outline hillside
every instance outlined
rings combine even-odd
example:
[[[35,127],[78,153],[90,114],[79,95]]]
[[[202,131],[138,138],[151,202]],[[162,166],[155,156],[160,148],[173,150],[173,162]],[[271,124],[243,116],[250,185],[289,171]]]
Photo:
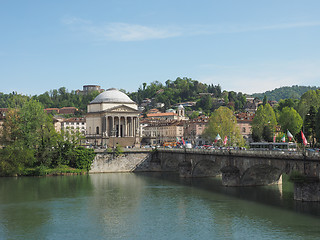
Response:
[[[312,86],[300,86],[294,85],[290,87],[289,86],[277,88],[271,91],[267,91],[263,93],[258,93],[252,94],[253,97],[257,97],[261,99],[263,99],[265,94],[267,96],[268,100],[274,100],[278,101],[281,99],[286,99],[290,98],[295,99],[300,99],[301,95],[310,90],[315,90],[319,88],[320,87]]]

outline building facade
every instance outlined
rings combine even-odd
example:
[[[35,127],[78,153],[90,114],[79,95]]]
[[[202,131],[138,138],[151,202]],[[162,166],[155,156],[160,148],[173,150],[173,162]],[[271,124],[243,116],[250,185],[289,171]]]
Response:
[[[86,122],[85,118],[67,118],[69,119],[64,119],[61,123],[61,130],[66,131],[64,132],[68,132],[71,134],[73,134],[77,132],[84,136],[85,136],[86,132]]]
[[[157,121],[151,122],[148,124],[146,124],[143,130],[143,144],[152,145],[161,145],[166,142],[175,142],[179,141],[183,138],[184,134],[184,122],[175,120],[173,121]]]
[[[133,101],[124,93],[114,88],[111,88],[99,94],[87,107],[86,124],[87,129],[86,136],[87,141],[92,145],[103,147],[113,147],[117,144],[121,146],[132,146],[140,143],[139,132],[139,113],[137,104]]]
[[[207,126],[209,119],[209,117],[207,116],[199,116],[199,117],[186,122],[185,127],[185,139],[190,142],[195,146],[200,146],[208,144],[210,144],[210,142],[202,137],[202,135],[204,131]]]

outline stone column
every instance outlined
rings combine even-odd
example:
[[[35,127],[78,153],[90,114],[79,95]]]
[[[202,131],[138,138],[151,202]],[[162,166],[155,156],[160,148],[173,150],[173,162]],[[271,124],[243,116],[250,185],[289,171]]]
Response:
[[[105,128],[106,137],[108,137],[109,133],[109,127],[108,120],[108,116],[105,116],[105,119],[106,123],[105,121],[106,130]]]
[[[129,136],[132,137],[132,117],[129,117],[130,121],[129,126]]]
[[[118,116],[118,137],[121,137],[120,132],[121,128],[120,127],[121,123],[120,122],[120,116]]]
[[[132,133],[133,138],[135,135],[135,119],[133,116],[132,120],[133,118],[133,122]]]
[[[127,117],[124,117],[124,137],[127,137]]]
[[[111,131],[115,130],[115,120],[113,115],[112,117],[112,127]],[[116,134],[112,133],[112,136],[115,137],[115,135]]]

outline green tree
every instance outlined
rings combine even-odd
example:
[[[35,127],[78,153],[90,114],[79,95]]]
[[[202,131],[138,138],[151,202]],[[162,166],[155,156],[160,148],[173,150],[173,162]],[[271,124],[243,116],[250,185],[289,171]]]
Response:
[[[17,141],[2,149],[0,149],[0,176],[9,176],[22,175],[26,167],[32,167],[35,161],[34,154],[34,150],[29,148],[27,148],[21,144],[22,143]]]
[[[288,129],[293,135],[293,136],[297,135],[300,131],[302,127],[303,123],[303,121],[301,117],[295,109],[291,107],[284,107],[280,113],[279,119],[279,123],[283,132],[286,132]]]
[[[223,139],[226,135],[228,138],[229,145],[243,146],[245,142],[242,136],[238,127],[237,128],[237,123],[236,118],[233,113],[229,108],[225,107],[221,107],[216,110],[213,113],[209,120],[208,125],[203,134],[203,136],[207,139],[213,142],[218,133]]]
[[[267,97],[268,96],[264,95],[263,102],[263,106],[265,106],[268,102]]]
[[[258,108],[255,116],[252,123],[252,136],[254,141],[261,141],[262,139],[266,141],[270,141],[270,139],[272,139],[275,127],[277,124],[277,122],[274,110],[272,108],[269,104],[264,105],[266,106],[260,105]]]
[[[320,106],[320,90],[310,90],[308,91],[302,95],[297,107],[297,110],[301,117],[304,119],[308,112],[309,112],[311,105],[312,107],[313,105],[314,109],[318,109]]]
[[[312,105],[311,105],[308,112],[305,117],[304,122],[304,134],[305,134],[307,139],[310,141],[311,138],[312,145],[313,147],[315,143],[316,127],[316,110],[314,106]]]
[[[70,163],[71,166],[80,169],[84,169],[88,172],[91,168],[92,163],[95,157],[95,154],[93,149],[89,149],[82,147],[77,147],[77,148],[73,150],[73,157]]]
[[[319,146],[320,140],[320,108],[319,106],[315,119],[315,133],[318,146]]]

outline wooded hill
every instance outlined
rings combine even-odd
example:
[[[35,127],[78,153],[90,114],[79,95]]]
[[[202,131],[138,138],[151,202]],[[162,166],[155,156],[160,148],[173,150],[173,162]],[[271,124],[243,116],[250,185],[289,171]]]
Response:
[[[144,99],[150,99],[152,102],[151,106],[147,106],[145,110],[153,107],[155,103],[164,103],[163,111],[176,105],[175,104],[183,102],[196,102],[195,106],[186,110],[192,110],[204,112],[209,114],[222,105],[227,106],[236,111],[242,111],[246,103],[246,95],[241,92],[237,93],[233,91],[222,91],[220,85],[206,84],[190,78],[182,78],[178,77],[175,81],[167,80],[164,84],[160,82],[156,81],[149,84],[144,83],[139,87],[137,91],[129,93],[122,89],[120,90],[129,95],[129,97],[140,105]],[[96,92],[92,92],[88,95],[77,94],[76,90],[70,92],[64,87],[48,91],[42,94],[33,96],[27,96],[15,93],[5,94],[0,92],[0,108],[14,107],[25,99],[34,99],[39,101],[46,108],[50,108],[75,107],[79,109],[81,114],[85,113],[87,104],[95,98],[100,93]],[[295,86],[289,87],[283,87],[262,93],[253,94],[252,96],[262,99],[266,96],[268,100],[293,99],[299,99],[303,94],[309,90],[314,90],[318,87],[302,86]],[[113,86],[105,86],[107,88]]]
[[[267,91],[263,93],[258,93],[252,94],[253,97],[257,97],[262,100],[264,97],[265,96],[266,96],[268,100],[273,100],[278,101],[282,99],[300,99],[301,96],[306,92],[310,90],[315,90],[320,88],[320,87],[312,86],[300,86],[294,85],[290,87],[288,86],[277,88],[271,91]]]

